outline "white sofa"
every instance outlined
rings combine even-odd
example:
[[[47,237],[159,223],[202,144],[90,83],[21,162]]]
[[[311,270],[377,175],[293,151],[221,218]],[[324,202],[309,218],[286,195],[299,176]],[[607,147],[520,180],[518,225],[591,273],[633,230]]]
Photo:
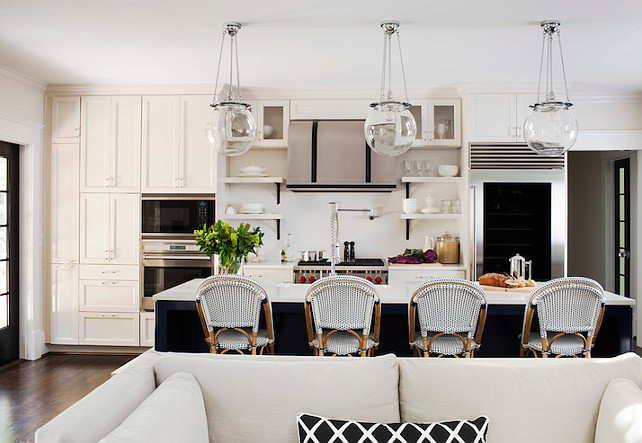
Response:
[[[642,417],[642,395],[636,396],[642,385],[642,358],[630,353],[609,359],[447,359],[397,358],[392,355],[369,358],[255,356],[161,353],[148,351],[117,371],[112,378],[38,430],[35,442],[95,442],[111,434],[105,441],[126,441],[128,433],[116,431],[126,419],[152,401],[150,395],[160,390],[164,381],[176,374],[195,379],[202,396],[205,413],[193,412],[179,400],[165,400],[165,410],[147,410],[148,424],[128,427],[130,441],[160,441],[174,441],[162,426],[179,429],[188,416],[189,429],[208,434],[211,442],[298,442],[296,414],[305,412],[326,417],[374,422],[428,422],[456,419],[474,419],[483,415],[489,417],[488,442],[591,442],[602,443],[638,441],[631,430]],[[175,392],[184,397],[201,397],[179,384]],[[611,393],[602,413],[600,407],[607,385]],[[628,383],[628,392],[622,395],[619,383]]]

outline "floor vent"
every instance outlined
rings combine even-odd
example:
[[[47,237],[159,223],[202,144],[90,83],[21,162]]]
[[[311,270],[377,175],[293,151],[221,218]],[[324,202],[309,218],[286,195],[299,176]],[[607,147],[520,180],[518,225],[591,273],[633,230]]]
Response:
[[[564,155],[549,157],[537,154],[525,145],[521,144],[496,145],[471,144],[470,149],[470,169],[563,169],[565,165]]]

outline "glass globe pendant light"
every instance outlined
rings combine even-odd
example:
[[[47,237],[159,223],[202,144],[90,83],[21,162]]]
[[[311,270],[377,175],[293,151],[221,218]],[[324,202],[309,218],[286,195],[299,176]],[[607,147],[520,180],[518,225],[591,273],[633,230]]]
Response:
[[[406,82],[398,30],[399,23],[395,21],[386,21],[381,23],[384,33],[384,46],[380,97],[379,101],[371,104],[372,110],[364,123],[364,133],[367,143],[373,151],[379,154],[390,156],[396,156],[404,153],[410,148],[415,139],[417,129],[415,120],[409,109],[411,105],[408,101]],[[391,88],[392,60],[392,35],[397,35],[399,55],[406,100],[402,101],[396,100]]]
[[[578,131],[577,122],[570,108],[573,104],[569,100],[561,43],[559,35],[560,21],[550,20],[540,23],[543,30],[543,39],[538,86],[537,103],[530,105],[532,111],[523,124],[523,132],[526,143],[536,153],[548,156],[555,156],[563,154],[571,148],[577,139]],[[553,37],[557,36],[566,97],[566,101],[558,101],[553,90],[553,70],[552,65]],[[545,77],[546,97],[544,101],[540,101],[540,94],[544,65],[546,70]]]
[[[228,156],[238,156],[248,151],[254,143],[257,133],[256,121],[250,111],[250,104],[241,101],[238,61],[238,54],[236,36],[241,27],[239,23],[227,23],[224,28],[219,57],[215,87],[215,95],[212,105],[212,112],[207,125],[207,133],[209,141],[219,153]],[[218,84],[224,44],[226,35],[230,40],[230,57],[229,86],[217,96]],[[233,82],[233,70],[236,66],[236,88]]]

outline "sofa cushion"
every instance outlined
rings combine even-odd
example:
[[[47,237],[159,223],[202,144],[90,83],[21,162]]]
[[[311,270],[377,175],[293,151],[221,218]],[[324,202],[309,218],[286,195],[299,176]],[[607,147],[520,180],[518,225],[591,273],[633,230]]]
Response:
[[[398,371],[396,359],[393,355],[372,358],[300,357],[294,359],[256,356],[246,356],[241,359],[227,359],[223,356],[204,356],[200,358],[187,358],[169,355],[160,358],[155,367],[157,382],[161,383],[176,372],[188,372],[194,375],[203,392],[208,423],[210,440],[222,442],[298,442],[296,419],[297,414],[304,411],[324,416],[339,416],[354,420],[381,422],[399,422],[398,387]]]
[[[610,382],[605,391],[601,401],[596,429],[595,443],[612,443],[616,442],[627,443],[642,442],[642,389],[629,379],[615,379]]]
[[[209,441],[206,416],[202,394],[197,382],[192,375],[184,372],[174,374],[166,380],[126,418],[124,422],[104,438],[99,443],[136,442],[142,442],[183,441],[196,443]]]
[[[642,359],[632,353],[609,359],[435,359],[426,358],[399,359],[400,381],[400,409],[402,421],[415,422],[425,422],[445,420],[455,417],[473,419],[482,415],[487,416],[492,424],[489,429],[488,440],[499,443],[516,441],[517,435],[520,442],[561,442],[568,443],[593,441],[600,401],[607,384],[614,378],[626,378],[632,380],[638,385],[642,384]]]
[[[301,413],[296,417],[299,431],[299,443],[305,443],[312,442],[316,443],[349,442],[372,443],[387,443],[392,441],[396,443],[449,443],[453,442],[464,443],[485,443],[488,426],[488,417],[480,417],[473,421],[461,420],[456,420],[428,423],[378,423],[360,422],[325,418],[314,415]]]

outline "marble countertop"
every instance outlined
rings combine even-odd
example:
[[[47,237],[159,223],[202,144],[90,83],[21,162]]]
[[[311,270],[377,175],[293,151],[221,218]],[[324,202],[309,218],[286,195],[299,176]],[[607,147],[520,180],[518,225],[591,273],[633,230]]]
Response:
[[[309,284],[280,283],[276,285],[265,285],[272,303],[302,303]],[[204,279],[194,279],[187,282],[154,295],[153,300],[158,301],[194,301],[197,288]],[[489,290],[485,287],[486,299],[489,305],[525,305],[532,294],[526,291],[514,292],[500,288],[496,290]],[[407,304],[414,287],[402,285],[377,285],[381,295],[382,304]],[[606,305],[624,305],[635,306],[635,300],[605,291]]]

